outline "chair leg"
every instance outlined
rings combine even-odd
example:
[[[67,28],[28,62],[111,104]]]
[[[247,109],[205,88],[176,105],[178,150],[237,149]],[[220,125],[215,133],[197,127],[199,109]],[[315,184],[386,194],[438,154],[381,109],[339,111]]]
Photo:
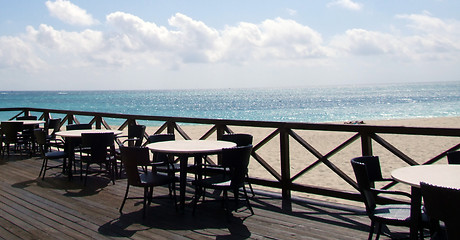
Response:
[[[205,192],[203,191],[198,191],[198,186],[195,186],[194,200],[193,207],[192,215],[195,215],[195,212],[197,204],[203,194],[203,200],[204,202],[204,198]]]
[[[244,193],[246,202],[249,209],[252,215],[254,215],[254,212],[252,207],[250,203],[248,195],[244,185],[243,184],[243,188],[244,192],[243,190]]]
[[[252,196],[253,197],[255,197],[255,194],[251,183],[248,181],[249,177],[248,173],[246,173],[246,181],[250,189]]]
[[[377,229],[376,236],[376,240],[378,240],[380,236],[382,227],[383,224],[379,223],[377,223],[378,228]]]
[[[146,213],[146,203],[148,196],[149,192],[148,194],[149,190],[148,192],[148,187],[144,187],[144,191],[143,206],[143,219],[145,219]]]
[[[90,166],[89,161],[86,166],[85,177],[84,182],[84,186],[86,186],[87,182],[88,173],[89,169],[89,164]]]
[[[43,160],[41,169],[39,175],[39,179],[42,175],[43,171],[45,167],[46,162],[46,158],[43,159]]]
[[[46,173],[48,161],[47,157],[46,159],[45,157],[44,162],[43,170],[42,181],[44,178]]]
[[[127,184],[127,186],[124,198],[122,202],[121,206],[119,210],[120,214],[122,214],[122,210],[125,204],[126,200],[128,196],[129,188],[129,184]]]
[[[372,240],[373,232],[374,234],[375,223],[376,222],[372,221],[371,222],[369,233],[368,240]]]

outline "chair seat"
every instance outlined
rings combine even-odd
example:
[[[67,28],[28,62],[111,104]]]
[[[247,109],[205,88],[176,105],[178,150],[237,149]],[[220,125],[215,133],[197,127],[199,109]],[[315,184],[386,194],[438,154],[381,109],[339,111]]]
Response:
[[[139,186],[143,187],[146,186],[151,186],[156,185],[154,186],[166,185],[177,180],[177,178],[173,176],[170,176],[159,174],[148,172],[149,173],[140,174],[140,178],[141,182]]]
[[[388,204],[390,205],[385,205],[377,206],[373,212],[376,219],[394,220],[400,222],[398,221],[403,221],[409,223],[410,219],[410,205],[406,204]]]
[[[55,159],[66,158],[67,156],[68,155],[64,152],[60,151],[52,151],[54,152],[49,152],[45,153],[46,158],[51,159]]]
[[[219,175],[214,175],[216,176],[211,176],[211,177],[200,180],[196,180],[192,183],[194,184],[205,188],[222,189],[229,189],[231,186],[231,179],[229,176]]]

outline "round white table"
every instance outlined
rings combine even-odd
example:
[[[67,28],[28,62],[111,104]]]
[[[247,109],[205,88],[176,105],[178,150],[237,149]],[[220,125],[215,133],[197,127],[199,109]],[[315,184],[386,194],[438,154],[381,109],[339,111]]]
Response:
[[[55,135],[65,138],[65,141],[67,145],[66,150],[67,151],[69,156],[68,171],[68,175],[69,181],[72,177],[72,165],[74,160],[75,154],[75,145],[73,139],[80,138],[81,138],[82,134],[87,133],[114,133],[114,135],[117,135],[122,134],[122,131],[117,130],[95,129],[85,129],[83,130],[74,130],[60,131],[55,133]]]
[[[401,168],[394,170],[391,174],[392,178],[399,182],[407,184],[414,187],[420,187],[420,182],[425,182],[434,185],[445,187],[456,188],[460,188],[460,165],[444,165],[439,164],[435,165],[420,165]]]
[[[393,171],[391,173],[392,178],[397,181],[411,186],[411,219],[413,219],[410,229],[410,239],[417,239],[417,232],[419,228],[421,213],[420,211],[422,198],[420,188],[420,182],[425,182],[437,186],[455,188],[460,188],[460,165],[448,165],[435,164],[431,165],[419,165],[400,168]]]
[[[10,122],[22,122],[24,126],[25,125],[37,125],[45,123],[45,121],[39,120],[15,120]]]
[[[188,157],[195,157],[195,159],[199,159],[206,155],[217,154],[221,152],[225,148],[231,148],[236,146],[236,144],[232,142],[217,140],[177,140],[173,141],[164,141],[152,143],[145,145],[154,152],[159,152],[177,156],[179,157],[180,165],[180,201],[181,209],[184,210],[185,200],[185,194],[187,171]],[[196,160],[197,162],[201,160]]]

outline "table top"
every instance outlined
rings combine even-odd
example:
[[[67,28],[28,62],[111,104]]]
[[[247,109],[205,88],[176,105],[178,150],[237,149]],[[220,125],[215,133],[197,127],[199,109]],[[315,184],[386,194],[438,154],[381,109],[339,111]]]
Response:
[[[177,154],[209,154],[221,152],[223,148],[231,148],[236,146],[236,144],[232,142],[227,141],[215,140],[175,140],[173,141],[164,141],[152,143],[146,145],[149,149],[153,151],[166,153]]]
[[[14,120],[12,121],[6,121],[9,122],[23,122],[24,125],[37,125],[45,123],[45,121],[39,120]]]
[[[432,165],[421,165],[405,167],[397,169],[391,172],[392,178],[400,182],[410,185],[414,187],[420,187],[420,182],[425,182],[434,185],[453,188],[460,188],[460,165],[456,165],[452,164],[448,165],[440,164],[436,164]]]
[[[115,134],[113,135],[118,135],[122,133],[122,131],[116,130],[98,129],[87,129],[83,130],[73,130],[61,131],[54,133],[58,136],[65,137],[81,137],[81,134],[84,133],[104,133],[111,132]]]

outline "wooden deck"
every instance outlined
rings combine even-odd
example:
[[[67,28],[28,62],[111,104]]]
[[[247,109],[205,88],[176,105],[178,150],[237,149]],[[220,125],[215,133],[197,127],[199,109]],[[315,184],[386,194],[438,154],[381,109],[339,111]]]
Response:
[[[192,215],[191,207],[186,205],[185,212],[177,212],[171,199],[158,196],[167,194],[167,188],[157,188],[155,193],[158,197],[148,209],[146,220],[142,220],[142,205],[140,200],[128,200],[122,216],[118,212],[126,186],[126,179],[119,179],[114,186],[105,176],[96,176],[88,178],[88,186],[84,187],[78,176],[70,182],[56,169],[48,171],[45,180],[37,179],[42,160],[37,157],[5,156],[0,162],[0,238],[5,239],[177,239],[367,239],[369,221],[362,208],[316,201],[305,199],[301,201],[294,200],[285,209],[279,197],[261,193],[250,199],[256,215],[252,215],[243,205],[228,219],[219,202],[206,202],[198,206],[195,216]],[[133,188],[130,193],[142,196],[142,190]],[[395,230],[408,232],[408,228]],[[380,239],[390,239],[383,235]]]

